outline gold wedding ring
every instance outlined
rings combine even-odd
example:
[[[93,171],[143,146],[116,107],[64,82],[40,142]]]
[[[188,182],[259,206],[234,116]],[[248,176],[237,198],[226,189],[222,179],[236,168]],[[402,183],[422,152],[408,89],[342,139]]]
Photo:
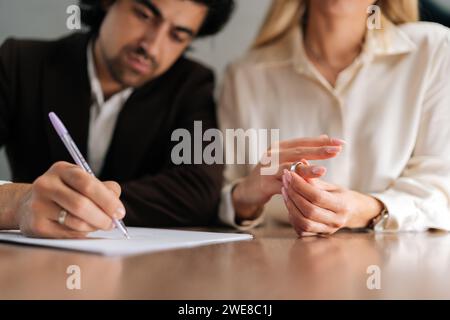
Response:
[[[298,161],[300,162],[296,162],[291,165],[290,171],[292,172],[296,172],[297,167],[300,165],[306,166],[307,164],[306,165],[305,161]]]
[[[68,214],[67,211],[63,210],[61,210],[58,217],[58,223],[61,225],[65,225],[65,221],[67,217]]]

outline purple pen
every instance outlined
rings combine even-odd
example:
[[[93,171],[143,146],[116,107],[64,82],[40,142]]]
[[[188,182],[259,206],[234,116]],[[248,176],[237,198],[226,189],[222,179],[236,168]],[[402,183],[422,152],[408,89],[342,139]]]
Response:
[[[90,174],[94,176],[93,172],[84,158],[64,125],[57,115],[52,111],[49,115],[50,120],[54,128],[65,146],[77,165],[78,165]],[[121,230],[124,235],[127,239],[130,239],[128,232],[122,220],[119,220],[114,218],[113,221],[117,228]]]

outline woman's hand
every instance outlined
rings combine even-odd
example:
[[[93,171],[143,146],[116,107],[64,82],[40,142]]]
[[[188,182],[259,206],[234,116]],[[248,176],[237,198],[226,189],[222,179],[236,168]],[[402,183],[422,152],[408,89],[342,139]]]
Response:
[[[261,211],[260,209],[275,195],[281,193],[282,182],[282,178],[284,170],[289,169],[292,164],[302,159],[317,160],[329,159],[335,157],[340,153],[345,142],[338,139],[332,139],[325,135],[314,138],[305,138],[286,141],[279,143],[278,148],[269,150],[268,153],[271,159],[277,156],[279,165],[277,173],[272,175],[262,175],[261,170],[265,167],[261,164],[258,164],[247,177],[236,186],[232,193],[233,204],[236,212],[236,221],[249,220],[257,218]],[[326,168],[318,166],[299,166],[297,170],[297,174],[307,179],[318,178],[326,174]]]
[[[283,183],[282,194],[289,212],[289,219],[296,231],[301,236],[316,234],[332,234],[343,228],[360,228],[367,227],[373,219],[381,213],[384,207],[380,201],[372,197],[315,179],[307,181],[297,174],[286,170],[283,176]]]

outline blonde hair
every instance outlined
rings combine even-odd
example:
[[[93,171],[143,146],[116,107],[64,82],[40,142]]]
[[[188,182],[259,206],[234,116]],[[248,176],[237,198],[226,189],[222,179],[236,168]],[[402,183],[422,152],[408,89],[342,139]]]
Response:
[[[254,40],[253,48],[261,47],[271,43],[281,37],[287,32],[296,27],[301,23],[305,16],[307,9],[307,0],[273,0],[272,5],[255,41]],[[417,21],[419,17],[419,9],[418,0],[378,0],[375,4],[379,6],[383,15],[383,19],[397,25],[409,22]]]

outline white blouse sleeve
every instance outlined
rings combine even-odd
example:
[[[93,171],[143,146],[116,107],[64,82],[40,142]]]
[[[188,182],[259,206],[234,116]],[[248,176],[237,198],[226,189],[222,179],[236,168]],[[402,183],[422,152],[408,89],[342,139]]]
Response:
[[[245,176],[249,174],[248,170],[248,166],[235,164],[225,164],[224,185],[221,194],[221,200],[219,208],[219,218],[221,222],[225,224],[241,230],[246,230],[258,226],[262,221],[262,216],[255,220],[247,221],[243,221],[241,225],[236,223],[236,213],[232,201],[232,190]],[[237,95],[235,76],[232,65],[227,70],[225,76],[219,101],[218,115],[220,128],[225,136],[226,129],[245,128],[245,113]],[[231,141],[224,140],[224,144],[225,148],[225,152],[231,148]],[[247,152],[244,150],[237,150],[237,152]]]
[[[414,151],[411,158],[401,176],[384,192],[371,195],[384,203],[389,213],[388,219],[375,227],[375,231],[425,231],[429,229],[438,229],[450,231],[450,77],[450,34],[436,52],[430,73],[426,75],[429,86],[424,97],[421,119]]]

